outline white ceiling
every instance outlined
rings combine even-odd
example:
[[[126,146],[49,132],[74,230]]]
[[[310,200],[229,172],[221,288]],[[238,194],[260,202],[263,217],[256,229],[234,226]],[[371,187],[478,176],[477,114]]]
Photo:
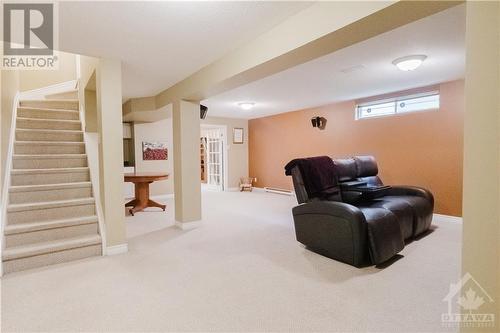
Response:
[[[123,91],[124,99],[154,95],[183,79],[237,47],[267,31],[287,18],[312,4],[311,2],[261,2],[257,1],[241,2],[102,2],[61,2],[59,4],[59,47],[63,51],[91,56],[117,58],[123,61],[122,71]]]
[[[254,118],[342,101],[361,98],[454,80],[464,76],[465,64],[465,5],[460,5],[360,43],[304,64],[211,98],[201,102],[209,107],[208,116],[215,116],[241,118]],[[391,62],[396,58],[413,54],[424,54],[428,57],[421,67],[411,72],[401,72]],[[236,105],[243,101],[256,102],[255,107],[249,111],[244,111]]]

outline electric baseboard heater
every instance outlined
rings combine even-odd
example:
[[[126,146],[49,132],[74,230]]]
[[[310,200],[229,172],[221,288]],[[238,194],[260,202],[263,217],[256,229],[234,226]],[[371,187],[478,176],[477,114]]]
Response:
[[[293,195],[293,192],[290,190],[283,189],[279,188],[269,187],[264,187],[264,190],[267,192],[279,194],[286,195]]]

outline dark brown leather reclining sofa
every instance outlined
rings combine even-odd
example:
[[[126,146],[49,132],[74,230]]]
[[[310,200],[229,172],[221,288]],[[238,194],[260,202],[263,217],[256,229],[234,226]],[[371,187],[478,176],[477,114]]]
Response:
[[[378,176],[378,166],[373,156],[356,156],[351,158],[333,160],[326,156],[292,160],[285,168],[285,173],[292,176],[295,191],[299,205],[293,208],[293,215],[297,240],[311,250],[328,257],[359,267],[385,262],[393,257],[403,249],[406,241],[426,232],[431,226],[434,202],[432,194],[426,189],[410,186],[385,186]]]

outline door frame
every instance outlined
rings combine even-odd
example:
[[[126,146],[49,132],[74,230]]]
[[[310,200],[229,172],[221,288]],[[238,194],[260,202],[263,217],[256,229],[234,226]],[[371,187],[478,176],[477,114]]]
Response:
[[[222,152],[223,156],[222,175],[223,182],[222,187],[222,191],[228,191],[230,187],[229,188],[228,181],[228,157],[229,151],[228,142],[227,135],[228,137],[227,125],[209,124],[200,124],[200,138],[201,136],[201,132],[203,128],[212,129],[220,129],[223,135],[222,140],[223,147]],[[209,185],[201,183],[202,189],[209,189]]]

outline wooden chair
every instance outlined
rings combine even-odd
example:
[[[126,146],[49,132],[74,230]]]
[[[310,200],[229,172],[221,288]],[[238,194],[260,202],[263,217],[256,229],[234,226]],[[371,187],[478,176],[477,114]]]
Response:
[[[241,177],[240,180],[240,192],[247,191],[252,191],[253,187],[253,183],[254,179],[253,177]]]

